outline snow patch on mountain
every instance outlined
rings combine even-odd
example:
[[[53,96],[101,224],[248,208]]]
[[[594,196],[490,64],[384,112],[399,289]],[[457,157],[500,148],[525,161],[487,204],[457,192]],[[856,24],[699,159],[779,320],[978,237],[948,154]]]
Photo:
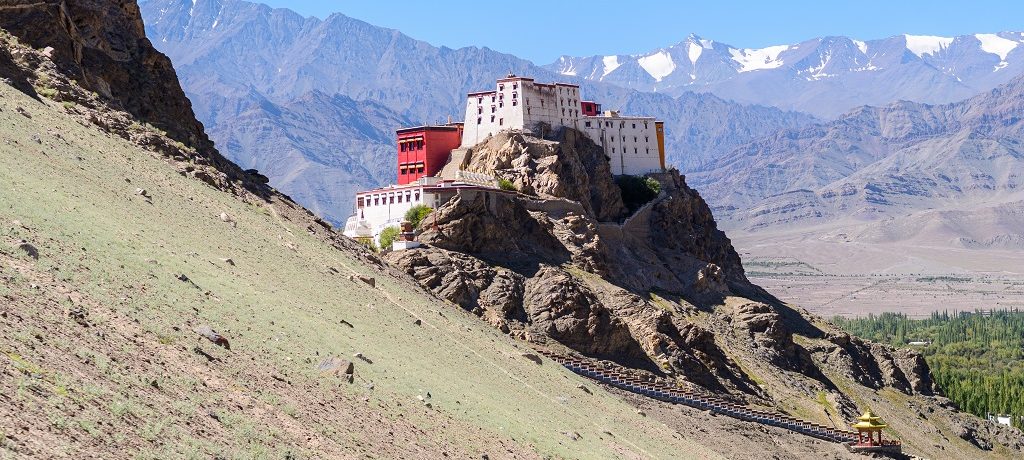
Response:
[[[563,55],[560,59],[559,64],[560,68],[559,73],[563,75],[574,76],[578,73],[575,67],[575,59],[568,59]]]
[[[1015,41],[1001,37],[995,34],[975,34],[974,36],[981,42],[981,49],[987,53],[994,54],[1000,57],[1000,61],[1005,61],[1008,54],[1020,44]]]
[[[702,46],[692,42],[688,43],[688,56],[692,64],[695,64],[701,55],[704,49]]]
[[[745,72],[757,70],[780,68],[784,63],[779,58],[780,54],[790,49],[791,45],[778,45],[759,49],[729,49],[732,59],[741,65],[739,72]]]
[[[939,51],[948,47],[954,39],[950,37],[907,35],[905,33],[906,48],[919,57],[926,55],[933,55]]]
[[[831,50],[820,56],[820,64],[798,72],[800,74],[810,74],[806,77],[806,80],[811,81],[818,80],[824,78],[833,77],[837,75],[825,73],[824,69],[832,58],[832,53]]]
[[[618,68],[621,64],[618,60],[618,56],[604,56],[602,60],[604,68],[602,78]]]
[[[857,40],[852,40],[852,41],[857,47],[860,51],[862,53],[866,55],[868,50],[867,43],[863,41]]]
[[[642,68],[657,81],[659,82],[675,70],[676,65],[672,58],[666,51],[663,50],[653,54],[641,57],[637,61]]]

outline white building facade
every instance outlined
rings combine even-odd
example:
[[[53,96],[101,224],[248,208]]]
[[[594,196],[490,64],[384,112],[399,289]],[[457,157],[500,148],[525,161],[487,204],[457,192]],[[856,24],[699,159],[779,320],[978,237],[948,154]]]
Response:
[[[404,185],[394,185],[356,193],[356,212],[347,219],[343,235],[356,239],[371,240],[378,245],[381,232],[388,227],[399,227],[410,209],[418,205],[425,205],[435,210],[459,193],[487,191],[498,193],[511,193],[497,189],[492,184],[494,178],[477,173],[476,177],[469,177],[456,181],[443,181],[433,177],[424,177],[416,182]]]
[[[543,84],[529,78],[510,75],[497,81],[496,90],[468,94],[461,147],[470,147],[503,130],[516,130],[535,134],[536,125],[543,123],[554,129],[569,127],[585,133],[592,141],[601,146],[610,159],[613,175],[638,175],[665,170],[663,124],[652,117],[620,116],[618,112],[608,111],[590,116],[582,113],[580,91],[577,85],[563,83]]]

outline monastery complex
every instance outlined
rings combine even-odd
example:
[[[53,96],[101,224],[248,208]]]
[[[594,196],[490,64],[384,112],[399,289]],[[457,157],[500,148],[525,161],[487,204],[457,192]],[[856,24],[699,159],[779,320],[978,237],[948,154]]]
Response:
[[[500,131],[513,131],[541,136],[544,131],[571,128],[581,132],[604,150],[614,175],[641,175],[665,170],[664,123],[652,117],[620,115],[617,111],[603,111],[600,103],[582,100],[578,85],[563,83],[537,83],[534,79],[511,74],[497,81],[494,90],[469,93],[466,98],[464,122],[397,129],[397,184],[357,193],[354,213],[346,222],[344,234],[353,238],[376,241],[385,228],[400,225],[407,211],[418,204],[435,208],[445,203],[457,193],[515,193],[499,189],[495,176],[464,171],[452,167],[454,158],[463,158],[469,149]]]

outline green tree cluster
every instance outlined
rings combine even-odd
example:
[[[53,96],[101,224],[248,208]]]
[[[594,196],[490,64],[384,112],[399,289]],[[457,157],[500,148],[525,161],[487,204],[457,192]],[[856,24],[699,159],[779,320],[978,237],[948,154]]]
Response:
[[[432,212],[433,208],[423,204],[419,204],[410,208],[404,215],[405,220],[411,222],[414,229],[418,227],[424,218]]]
[[[889,313],[853,319],[838,317],[832,321],[852,334],[863,338],[905,348],[911,342],[929,342],[921,350],[941,391],[962,409],[982,417],[988,414],[1012,414],[1014,426],[1024,429],[1024,322],[1024,312],[1016,309],[952,313],[946,312],[933,312],[928,318],[912,319],[903,314]]]
[[[397,227],[391,226],[393,227],[388,227],[383,230],[382,231],[379,236],[380,246],[381,250],[386,251],[390,251],[393,243],[400,233],[400,229]]]

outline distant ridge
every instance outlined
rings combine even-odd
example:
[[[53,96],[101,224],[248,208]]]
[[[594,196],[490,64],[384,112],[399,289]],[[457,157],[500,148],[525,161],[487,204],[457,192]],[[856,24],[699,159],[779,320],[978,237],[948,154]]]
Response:
[[[707,171],[689,176],[705,194],[727,228],[766,231],[825,225],[855,225],[828,238],[868,242],[896,242],[913,240],[939,246],[981,248],[1019,248],[1024,220],[1024,76],[987,92],[960,102],[940,105],[900,102],[881,107],[860,107],[824,125],[780,132],[740,147],[716,161]]]
[[[653,91],[675,95],[690,91],[711,93],[726,99],[806,112],[822,117],[834,117],[856,106],[885,104],[902,99],[928,103],[946,103],[966,98],[990,89],[1024,72],[1024,32],[1000,32],[946,37],[915,35],[898,35],[881,39],[864,41],[842,36],[818,37],[798,43],[754,49],[744,49],[693,35],[674,45],[640,54],[584,57],[563,56],[544,67],[560,74],[609,83],[643,91]]]

